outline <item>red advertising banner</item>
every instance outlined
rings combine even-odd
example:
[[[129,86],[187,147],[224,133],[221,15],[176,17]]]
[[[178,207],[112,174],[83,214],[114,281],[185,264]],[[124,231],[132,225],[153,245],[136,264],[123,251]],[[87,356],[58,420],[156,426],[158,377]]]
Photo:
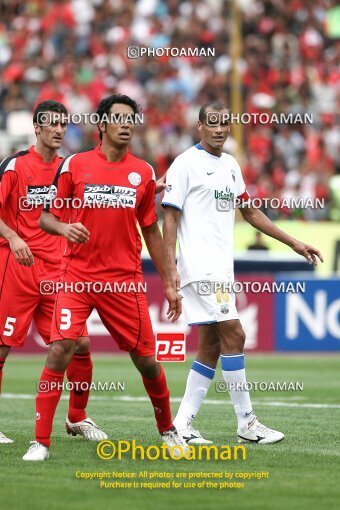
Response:
[[[247,292],[243,290],[235,295],[239,317],[246,334],[246,351],[272,351],[274,343],[274,294],[267,292]],[[145,279],[147,284],[147,291],[150,315],[155,333],[184,333],[186,337],[186,352],[196,351],[198,334],[197,327],[191,327],[187,325],[183,314],[176,323],[172,323],[167,320],[166,313],[168,305],[165,299],[160,278],[155,274],[147,274]],[[115,342],[103,325],[96,311],[93,311],[87,323],[91,340],[91,352],[119,352]],[[33,323],[23,349],[13,349],[13,352],[24,353],[40,353],[46,348]],[[239,282],[257,282],[261,285],[265,282],[270,283],[274,281],[273,276],[256,276],[242,274],[235,279]]]

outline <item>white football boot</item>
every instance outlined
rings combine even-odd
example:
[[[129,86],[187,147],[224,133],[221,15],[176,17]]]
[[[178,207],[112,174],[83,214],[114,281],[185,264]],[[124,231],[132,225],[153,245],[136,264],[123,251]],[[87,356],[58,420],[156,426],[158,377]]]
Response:
[[[6,444],[13,443],[13,440],[12,440],[4,435],[1,431],[0,433],[0,444]]]
[[[170,457],[177,458],[184,457],[188,449],[186,441],[183,439],[174,426],[166,432],[161,433],[161,437],[169,452],[169,454],[171,449]]]
[[[67,433],[73,435],[73,436],[80,435],[86,439],[92,441],[99,442],[108,438],[107,434],[98,427],[94,421],[89,418],[87,418],[79,422],[75,423],[70,422],[66,415],[66,429]]]
[[[241,429],[238,429],[237,434],[239,439],[238,440],[239,443],[246,442],[261,444],[268,444],[275,443],[281,441],[284,437],[283,433],[269,428],[262,424],[258,421],[255,415],[245,428]]]
[[[23,456],[23,460],[26,461],[43,461],[48,459],[49,457],[49,448],[44,445],[43,444],[36,441],[31,441],[31,445],[28,450],[26,454]]]
[[[188,420],[185,428],[179,428],[181,427],[176,424],[176,418],[174,421],[174,425],[179,433],[188,445],[202,445],[207,444],[205,445],[213,444],[212,441],[205,439],[198,430],[195,430],[192,426],[192,420]]]

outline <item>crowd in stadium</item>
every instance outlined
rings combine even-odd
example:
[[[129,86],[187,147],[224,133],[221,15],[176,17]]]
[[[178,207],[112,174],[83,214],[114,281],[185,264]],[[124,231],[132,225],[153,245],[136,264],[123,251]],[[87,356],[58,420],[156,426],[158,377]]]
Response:
[[[230,37],[232,25],[224,21],[231,18],[231,2],[220,0],[57,0],[8,0],[0,4],[0,158],[23,147],[27,140],[8,133],[13,113],[23,111],[31,113],[36,103],[51,98],[63,102],[70,112],[93,112],[101,98],[112,93],[128,94],[142,105],[146,125],[138,128],[131,151],[153,164],[158,176],[162,175],[178,154],[198,141],[196,126],[199,106],[209,100],[218,99],[230,105],[231,65]],[[261,197],[319,198],[325,200],[325,209],[288,210],[270,211],[271,218],[333,219],[332,181],[339,172],[339,136],[336,124],[336,112],[339,106],[339,69],[340,30],[336,22],[338,6],[336,0],[239,0],[242,11],[242,57],[238,63],[242,82],[243,112],[313,113],[313,124],[249,124],[244,127],[244,146],[240,163],[251,195]],[[215,57],[154,57],[128,58],[127,46],[170,47],[215,47]],[[71,125],[65,141],[65,155],[97,144],[97,129],[92,125]],[[228,153],[236,154],[236,141],[231,135],[224,148]]]

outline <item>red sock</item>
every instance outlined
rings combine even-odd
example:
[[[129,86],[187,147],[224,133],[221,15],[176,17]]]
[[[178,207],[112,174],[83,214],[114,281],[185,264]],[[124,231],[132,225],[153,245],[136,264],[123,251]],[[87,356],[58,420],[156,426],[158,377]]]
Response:
[[[36,399],[36,440],[48,447],[50,446],[50,438],[52,431],[54,415],[61,396],[64,373],[59,371],[51,370],[44,367],[38,386],[38,393]],[[55,383],[52,387],[51,383]]]
[[[89,397],[90,389],[90,385],[92,381],[93,364],[89,352],[85,354],[75,354],[72,359],[67,369],[66,373],[67,377],[70,382],[77,383],[70,393],[68,417],[71,423],[76,423],[86,419],[86,409]],[[82,386],[89,388],[82,390],[80,383],[84,383],[87,383]]]
[[[154,379],[150,379],[143,377],[143,382],[147,392],[149,396],[153,406],[158,429],[161,433],[169,430],[172,426],[172,421],[169,397],[169,391],[167,386],[165,374],[161,365],[160,367],[160,373],[158,377]]]
[[[1,388],[2,378],[3,372],[2,372],[6,359],[7,358],[0,358],[0,395],[1,393]]]

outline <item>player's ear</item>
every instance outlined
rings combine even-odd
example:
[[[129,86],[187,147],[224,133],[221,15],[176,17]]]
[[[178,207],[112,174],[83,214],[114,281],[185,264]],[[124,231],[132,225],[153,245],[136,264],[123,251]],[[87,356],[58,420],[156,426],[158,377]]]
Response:
[[[202,122],[199,120],[197,124],[199,133],[201,133],[202,129]]]
[[[104,133],[106,129],[105,127],[105,123],[100,123],[102,122],[98,123],[98,127],[99,131],[103,133],[103,131]]]
[[[41,133],[41,128],[37,123],[33,123],[35,134],[37,135]]]

